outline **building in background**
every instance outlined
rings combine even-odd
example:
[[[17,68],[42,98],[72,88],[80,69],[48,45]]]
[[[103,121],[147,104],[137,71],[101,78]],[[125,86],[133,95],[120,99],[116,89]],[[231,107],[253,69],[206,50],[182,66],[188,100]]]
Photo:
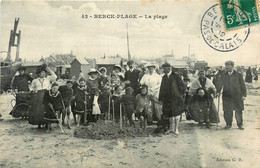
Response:
[[[71,63],[70,73],[71,77],[74,76],[75,76],[77,80],[79,77],[79,75],[82,71],[83,77],[84,79],[88,79],[88,73],[90,69],[91,67],[92,69],[92,65],[90,64],[89,63],[85,58],[75,58]]]

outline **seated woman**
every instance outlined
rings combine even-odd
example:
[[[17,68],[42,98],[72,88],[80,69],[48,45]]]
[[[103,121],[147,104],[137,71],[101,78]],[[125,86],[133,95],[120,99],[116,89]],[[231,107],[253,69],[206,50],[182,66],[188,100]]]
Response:
[[[210,96],[205,93],[205,90],[201,88],[199,88],[196,93],[198,93],[193,97],[195,97],[194,100],[195,101],[194,112],[196,114],[197,118],[194,116],[195,119],[197,119],[198,123],[199,126],[203,126],[203,123],[206,123],[207,128],[211,129],[209,128],[211,127],[210,124],[210,109],[212,105],[212,100]]]
[[[213,123],[218,123],[219,121],[219,115],[213,100],[214,94],[215,96],[216,89],[214,85],[210,79],[206,78],[205,73],[205,71],[201,70],[200,69],[199,74],[198,72],[199,77],[193,81],[192,82],[190,88],[190,94],[193,95],[190,99],[189,97],[188,108],[191,113],[193,113],[193,109],[194,103],[196,96],[193,96],[196,95],[197,89],[202,88],[207,96],[211,99],[212,103],[210,109],[210,122]]]
[[[149,96],[148,95],[148,89],[147,85],[142,85],[141,88],[141,93],[136,96],[136,116],[139,118],[140,122],[140,127],[146,129],[148,116],[152,116],[151,103]]]
[[[53,83],[50,90],[45,91],[44,98],[43,96],[44,111],[45,111],[44,115],[44,119],[47,123],[47,131],[45,132],[50,132],[51,130],[51,124],[59,122],[62,111],[64,109],[62,99],[61,93],[58,91],[59,87],[60,86],[56,83]]]

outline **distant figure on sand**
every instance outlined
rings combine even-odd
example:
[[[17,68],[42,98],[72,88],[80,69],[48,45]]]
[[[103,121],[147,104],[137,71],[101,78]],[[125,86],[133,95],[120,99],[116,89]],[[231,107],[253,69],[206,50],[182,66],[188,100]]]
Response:
[[[250,83],[252,83],[252,73],[251,68],[250,66],[246,72],[246,75],[245,82]]]

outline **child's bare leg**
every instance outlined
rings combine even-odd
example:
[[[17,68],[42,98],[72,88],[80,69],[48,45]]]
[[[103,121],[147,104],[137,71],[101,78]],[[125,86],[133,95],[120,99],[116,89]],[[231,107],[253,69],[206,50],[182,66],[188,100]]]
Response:
[[[145,117],[144,120],[144,129],[146,129],[147,125],[147,117]]]
[[[169,133],[174,132],[173,127],[174,117],[169,117],[169,124],[170,122],[169,130],[165,133]]]
[[[47,132],[48,134],[51,130],[51,123],[46,124],[47,126],[46,134]]]
[[[70,115],[71,114],[67,113],[67,120],[68,128],[70,129],[71,128],[70,121]]]
[[[143,128],[144,124],[144,117],[142,116],[140,116],[140,128]]]
[[[180,120],[180,116],[173,117],[175,118],[175,134],[178,135],[179,133],[178,129]]]
[[[63,111],[62,116],[62,122],[63,126],[65,123],[66,114],[67,116],[68,114],[67,110],[69,109],[67,109]]]
[[[75,113],[73,111],[74,124],[77,124],[77,117]]]
[[[78,114],[77,119],[77,127],[79,127],[80,126],[81,114]]]

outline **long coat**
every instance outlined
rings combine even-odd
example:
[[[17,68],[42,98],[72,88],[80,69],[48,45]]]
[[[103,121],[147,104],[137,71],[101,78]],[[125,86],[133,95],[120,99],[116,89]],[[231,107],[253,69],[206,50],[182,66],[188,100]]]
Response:
[[[186,89],[185,85],[182,80],[179,74],[173,72],[169,75],[169,79],[167,75],[165,75],[163,76],[159,94],[159,101],[162,101],[163,103],[163,113],[167,115],[169,116],[167,117],[172,117],[180,115],[183,112],[184,108],[184,96]]]
[[[223,103],[223,111],[227,111],[234,110],[240,111],[244,110],[244,104],[242,98],[242,96],[246,97],[246,88],[245,83],[241,74],[235,71],[233,71],[233,72],[230,76],[227,71],[222,77],[219,86],[217,87],[217,91],[219,94],[221,90],[223,87],[223,97],[222,95]]]

